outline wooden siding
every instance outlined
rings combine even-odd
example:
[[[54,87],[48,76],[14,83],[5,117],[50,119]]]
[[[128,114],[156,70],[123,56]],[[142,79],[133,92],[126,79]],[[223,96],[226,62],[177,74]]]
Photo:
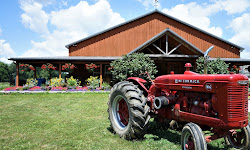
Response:
[[[212,57],[231,58],[240,58],[240,54],[239,49],[235,48],[231,48],[231,45],[192,28],[169,18],[158,13],[154,13],[150,15],[139,19],[109,31],[86,40],[79,43],[75,47],[71,46],[69,48],[69,56],[120,56],[130,52],[153,37],[158,34],[165,29],[168,28],[170,29],[203,51],[207,49],[212,45],[214,45],[214,49],[208,54]]]

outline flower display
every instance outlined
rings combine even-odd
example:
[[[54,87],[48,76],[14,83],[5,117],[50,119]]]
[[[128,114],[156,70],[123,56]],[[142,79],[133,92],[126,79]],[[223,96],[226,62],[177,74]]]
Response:
[[[30,87],[29,91],[42,91],[41,87],[37,86],[35,86],[31,88]]]
[[[66,78],[68,86],[79,86],[81,83],[82,82],[77,79],[74,79],[72,75],[70,78]]]
[[[59,86],[57,87],[53,87],[52,86],[51,91],[66,91],[67,89],[67,87],[63,87]]]
[[[89,89],[95,89],[99,87],[100,83],[100,79],[98,79],[98,77],[91,76],[87,79],[86,80],[87,84]]]
[[[76,87],[76,90],[79,91],[87,91],[88,89],[88,87],[86,86],[84,87]]]
[[[50,84],[49,85],[53,87],[58,87],[63,85],[63,83],[62,78],[58,78],[57,77],[50,79]]]
[[[19,67],[22,72],[31,70],[34,71],[35,69],[32,65],[26,64],[19,64]]]
[[[63,72],[64,70],[67,71],[74,71],[72,70],[76,69],[78,68],[73,64],[69,63],[65,63],[62,67]]]
[[[241,68],[236,66],[237,65],[233,65],[231,69],[231,71],[235,73],[240,73],[238,72],[242,69]]]
[[[26,86],[31,87],[37,86],[38,82],[39,81],[35,78],[29,78],[31,79],[27,79]]]
[[[97,64],[92,63],[90,64],[85,64],[85,68],[91,73],[93,73],[95,69],[99,68],[100,66],[95,65]]]
[[[66,87],[59,86],[55,87],[48,86],[46,87],[42,87],[36,86],[29,88],[31,87],[23,86],[25,87],[19,86],[17,86],[13,87],[9,87],[3,90],[6,91],[65,91],[69,92],[80,91],[109,91],[110,89],[111,88],[104,89],[106,88],[100,87],[93,88],[92,86],[88,86],[80,87],[78,86],[74,89],[70,89]]]
[[[3,90],[6,91],[19,91],[23,90],[23,87],[21,86],[17,86],[13,87],[9,87]]]
[[[108,67],[108,71],[110,71],[114,68],[111,66],[110,66]]]
[[[54,66],[52,65],[54,64],[48,63],[47,64],[43,64],[41,67],[41,69],[46,70],[47,69],[52,70],[56,70],[58,69]]]

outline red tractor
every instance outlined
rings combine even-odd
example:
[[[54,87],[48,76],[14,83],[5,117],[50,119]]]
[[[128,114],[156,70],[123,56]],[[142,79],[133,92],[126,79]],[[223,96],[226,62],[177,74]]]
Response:
[[[115,132],[121,137],[129,140],[141,138],[143,137],[150,119],[152,117],[168,126],[165,121],[178,123],[179,126],[183,125],[181,137],[181,145],[183,150],[206,150],[208,142],[221,138],[225,138],[225,142],[236,149],[249,149],[250,137],[250,129],[248,123],[248,79],[245,75],[231,73],[222,75],[216,75],[200,74],[190,71],[191,63],[185,64],[186,70],[183,74],[174,74],[172,71],[170,75],[165,75],[157,77],[154,82],[151,79],[151,85],[149,89],[144,85],[148,82],[143,79],[135,77],[128,78],[127,81],[120,82],[114,85],[109,96],[108,109],[111,126]],[[209,135],[204,134],[203,131],[211,131]]]

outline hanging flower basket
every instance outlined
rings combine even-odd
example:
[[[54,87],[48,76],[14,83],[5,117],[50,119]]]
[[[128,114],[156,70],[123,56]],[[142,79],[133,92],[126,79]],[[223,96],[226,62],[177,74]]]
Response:
[[[57,70],[57,68],[50,63],[46,63],[48,64],[43,64],[41,67],[41,69],[46,70],[52,71],[53,70]]]
[[[94,73],[95,70],[101,66],[99,66],[93,63],[89,64],[85,64],[85,68],[89,71],[87,72]]]
[[[26,64],[21,64],[20,63],[19,68],[22,72],[26,71],[30,71],[30,70],[34,71],[35,69],[32,65]]]
[[[74,64],[69,63],[65,63],[62,67],[62,71],[70,72],[70,73],[74,71],[74,69],[78,69],[77,68]]]

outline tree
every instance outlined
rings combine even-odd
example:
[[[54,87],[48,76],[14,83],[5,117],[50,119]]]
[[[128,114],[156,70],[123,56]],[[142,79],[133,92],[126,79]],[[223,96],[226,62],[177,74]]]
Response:
[[[224,61],[219,58],[218,58],[214,61],[208,61],[207,68],[207,73],[210,74],[228,74],[229,72],[229,64],[225,63]],[[196,61],[197,67],[196,72],[202,74],[204,73],[204,57],[199,57]]]
[[[117,59],[112,62],[111,63],[111,71],[113,79],[115,83],[117,82],[126,80],[129,77],[140,77],[138,76],[142,73],[145,73],[147,70],[149,74],[150,74],[152,79],[156,78],[154,76],[158,71],[156,68],[156,67],[153,60],[152,60],[147,56],[142,53],[134,53],[129,55],[127,54],[122,56],[122,59]]]
[[[0,82],[8,82],[9,80],[9,74],[8,65],[0,61]]]
[[[9,76],[9,80],[10,84],[13,84],[14,86],[15,82],[16,68],[16,64],[12,62],[12,63],[8,65]]]

